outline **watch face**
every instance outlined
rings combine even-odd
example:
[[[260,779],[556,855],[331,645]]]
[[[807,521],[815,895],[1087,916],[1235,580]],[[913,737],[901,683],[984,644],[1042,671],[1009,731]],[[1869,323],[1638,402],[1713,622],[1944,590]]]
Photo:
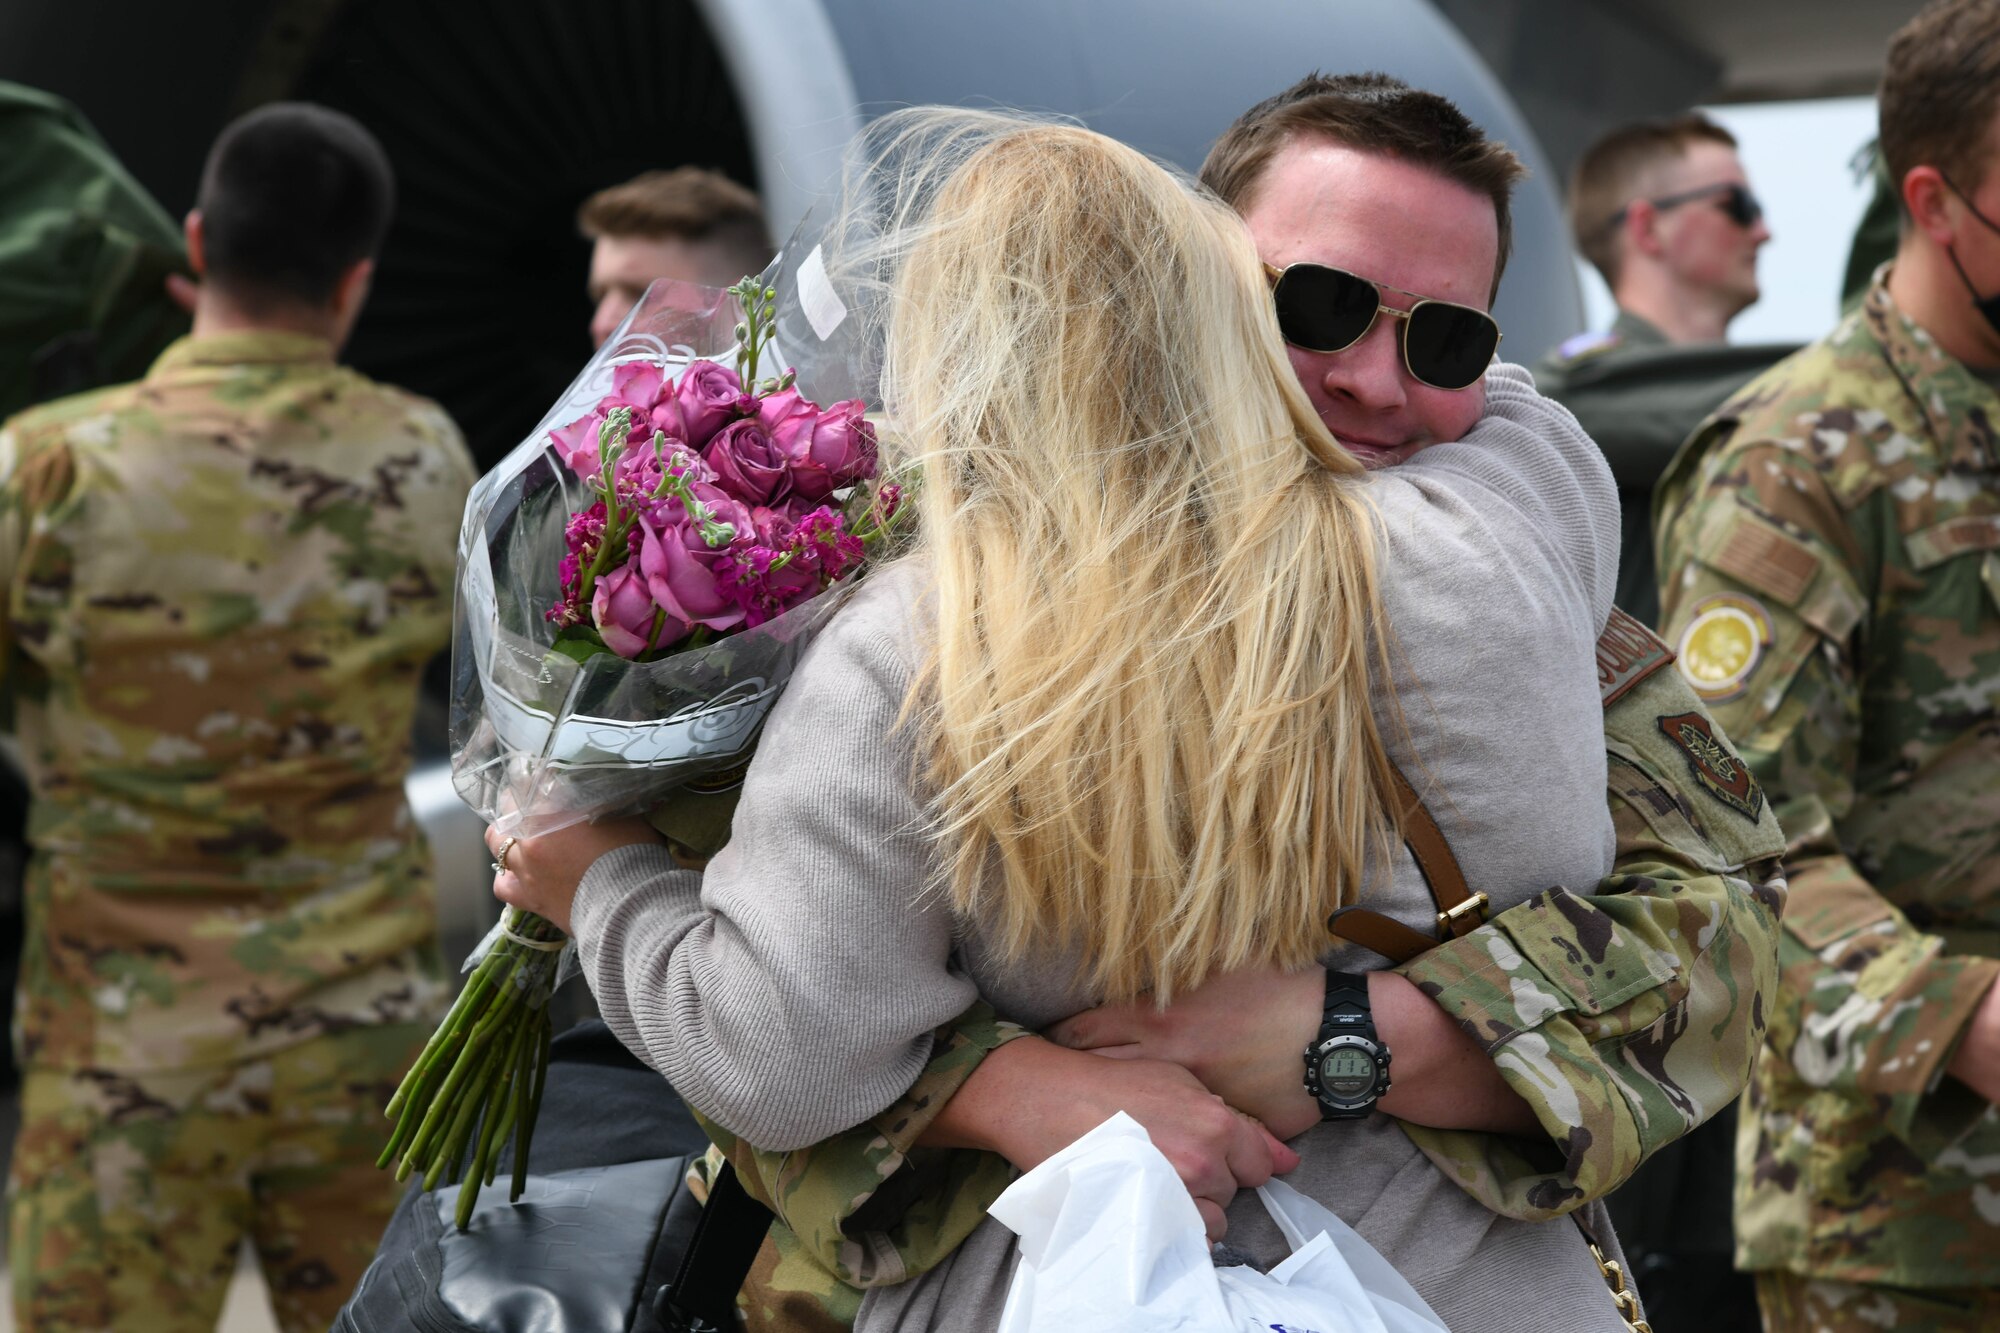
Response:
[[[1319,1083],[1328,1096],[1344,1100],[1364,1095],[1373,1088],[1379,1076],[1376,1060],[1366,1051],[1352,1046],[1335,1049],[1322,1057],[1319,1066]]]

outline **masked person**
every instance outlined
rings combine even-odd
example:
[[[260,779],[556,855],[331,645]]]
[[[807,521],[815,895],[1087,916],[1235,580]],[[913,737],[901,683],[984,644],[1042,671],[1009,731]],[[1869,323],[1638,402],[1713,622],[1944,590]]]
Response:
[[[1207,919],[1220,901],[1249,907],[1254,932],[1317,959],[1324,947],[1324,906],[1316,893],[1294,925],[1272,930],[1282,912],[1259,900],[1261,873],[1246,862],[1209,860],[1195,839],[1218,838],[1252,860],[1272,849],[1281,858],[1324,837],[1351,851],[1369,843],[1364,829],[1334,830],[1333,806],[1295,824],[1303,843],[1269,838],[1261,801],[1293,771],[1277,752],[1287,744],[1344,764],[1365,753],[1369,727],[1358,717],[1341,718],[1358,686],[1354,659],[1318,650],[1223,648],[1223,657],[1268,665],[1348,662],[1316,685],[1300,679],[1279,691],[1319,701],[1289,717],[1278,734],[1249,743],[1234,718],[1270,719],[1260,699],[1271,684],[1217,677],[1214,690],[1164,713],[1141,705],[1132,716],[1180,719],[1156,728],[1114,728],[1107,763],[1075,763],[1066,749],[1033,757],[1054,773],[1212,773],[1212,764],[1123,764],[1154,744],[1234,755],[1228,780],[1192,782],[1188,798],[1198,806],[1221,801],[1260,827],[1226,832],[1227,820],[1191,816],[1192,824],[1162,838],[1141,831],[1157,815],[1175,826],[1178,796],[1128,780],[1072,792],[1056,784],[1029,801],[1007,787],[1021,758],[1002,765],[983,764],[988,741],[967,749],[953,708],[998,700],[1013,722],[973,722],[975,732],[996,737],[1077,736],[1073,726],[1039,727],[1037,709],[1071,707],[1079,719],[1119,714],[1166,680],[1207,679],[1198,637],[1190,644],[1146,617],[1182,622],[1172,599],[1142,596],[1142,579],[1127,588],[1146,610],[1121,627],[1093,612],[1054,640],[1023,613],[1019,633],[1042,655],[1037,680],[1068,683],[1051,695],[1018,689],[1025,678],[1011,663],[1024,639],[1001,627],[1018,617],[967,616],[968,598],[1030,606],[1103,606],[1102,571],[1126,568],[1123,559],[1067,559],[1059,567],[1085,571],[1068,592],[1039,590],[1053,551],[1140,539],[1152,551],[1163,519],[1191,517],[1180,509],[1187,494],[1211,494],[1186,469],[1241,467],[1262,475],[1268,459],[1281,469],[1314,459],[1298,479],[1283,483],[1282,513],[1339,517],[1344,453],[1317,451],[1326,409],[1312,401],[1339,392],[1329,370],[1299,399],[1291,376],[1244,355],[1260,348],[1280,368],[1286,355],[1268,315],[1269,287],[1240,280],[1273,269],[1295,375],[1302,357],[1322,356],[1372,339],[1382,323],[1372,298],[1364,313],[1339,298],[1355,274],[1300,255],[1303,237],[1269,247],[1260,265],[1234,226],[1218,227],[1215,211],[1130,152],[1072,130],[1015,131],[973,158],[939,203],[936,228],[922,224],[898,283],[889,357],[891,413],[927,458],[945,449],[926,502],[928,555],[880,573],[794,681],[744,790],[735,838],[703,882],[688,873],[658,870],[648,835],[610,825],[515,844],[497,890],[516,903],[569,920],[569,894],[576,893],[578,937],[608,1019],[698,1107],[751,1141],[779,1148],[812,1141],[893,1100],[923,1068],[934,1028],[973,982],[946,964],[960,935],[956,956],[1000,1010],[1041,1024],[1097,993],[1128,1000],[1176,981],[1155,952],[1164,936],[1154,928],[1178,909],[1132,897],[1132,886],[1192,883],[1185,908]],[[1384,517],[1387,618],[1435,705],[1420,720],[1395,713],[1388,679],[1375,681],[1385,744],[1408,767],[1415,749],[1445,793],[1446,823],[1476,876],[1510,907],[1563,880],[1596,883],[1610,868],[1611,824],[1575,818],[1579,808],[1595,808],[1602,782],[1592,762],[1603,729],[1598,703],[1568,677],[1580,668],[1587,680],[1598,622],[1608,608],[1613,516],[1601,462],[1565,415],[1530,392],[1520,372],[1495,371],[1486,381],[1485,449],[1440,448],[1433,455],[1418,408],[1360,448],[1390,459],[1426,452],[1356,493],[1390,511]],[[1550,1219],[1570,1200],[1550,1199],[1541,1219],[1504,1219],[1420,1154],[1402,1124],[1484,1133],[1538,1134],[1544,1122],[1438,1005],[1395,973],[1374,972],[1357,984],[1314,965],[1255,956],[1204,925],[1181,956],[1191,968],[1182,985],[1216,969],[1255,965],[1288,994],[1303,981],[1311,1011],[1303,1036],[1290,1033],[1293,1015],[1271,1014],[1288,1066],[1273,1085],[1244,1088],[1229,1099],[1260,1114],[1283,1134],[1301,1134],[1307,1165],[1317,1171],[1346,1169],[1354,1186],[1340,1207],[1396,1196],[1411,1276],[1446,1316],[1548,1319],[1572,1328],[1624,1326],[1576,1228]],[[1104,1062],[1034,1039],[1007,1042],[981,1064],[931,1121],[923,1135],[931,1144],[992,1147],[1027,1166],[1122,1105],[1152,1128],[1218,1229],[1237,1183],[1253,1183],[1284,1157],[1190,1085],[1179,1065],[1146,1059]],[[1575,759],[1555,765],[1553,785],[1511,793],[1550,804],[1501,816],[1469,793],[1501,796],[1508,783],[1477,782],[1475,768],[1494,756],[1485,747],[1453,745],[1438,731],[1447,696],[1464,696],[1465,654],[1430,649],[1466,627],[1465,615],[1480,607],[1480,628],[1469,632],[1498,641],[1526,634],[1548,650],[1541,659],[1552,674],[1513,696],[1568,738],[1551,737],[1551,751]],[[1409,1081],[1319,1120],[1330,1105],[1298,1091],[1299,1052],[1336,987],[1370,1007],[1388,1046],[1407,1052]],[[1349,633],[1354,622],[1330,611],[1308,629],[1261,599],[1352,609],[1366,603],[1356,572],[1347,593],[1289,586],[1302,569],[1335,570],[1362,554],[1328,529],[1312,539],[1290,530],[1292,520],[1252,524],[1289,551],[1313,549],[1282,575],[1230,577],[1256,593],[1229,633],[1259,638],[1285,620],[1287,634]],[[1485,195],[1424,203],[1484,220],[1488,261],[1451,327],[1462,340],[1483,323],[1484,349],[1459,359],[1410,351],[1406,367],[1440,394],[1479,382],[1497,336],[1485,314],[1498,253],[1496,213]],[[812,821],[812,836],[791,826],[790,760],[812,767],[814,746],[836,742],[868,750],[846,767],[859,765],[852,794],[840,796],[844,813]],[[991,1282],[1004,1275],[1005,1249],[983,1228],[937,1280],[953,1291],[939,1319],[994,1318]],[[1160,571],[1169,586],[1205,605],[1203,581],[1233,563],[1241,524],[1206,502],[1179,573]],[[1116,347],[1116,364],[1097,364],[1090,382],[1096,415],[1071,421],[1060,441],[1023,427],[1027,404],[1056,402],[1055,390],[1082,372],[1077,356]],[[1083,842],[1078,882],[1092,886],[1072,911],[1053,923],[1057,948],[1037,949],[1052,924],[1029,906],[1039,900],[1054,837],[1065,846]],[[1121,516],[1111,533],[1055,522],[1030,497],[1008,492],[1006,477],[1053,476],[1057,460],[1069,460],[1059,492],[1078,491],[1086,511]],[[1183,867],[1133,874],[1125,851],[1103,858],[1086,846],[1101,829],[1128,827],[1150,849],[1179,847],[1205,869],[1191,880]],[[1251,427],[1251,438],[1298,440],[1273,461],[1266,444],[1238,453],[1240,422],[1223,414],[1175,416],[1171,403],[1228,402],[1261,422],[1262,403],[1288,402],[1289,425]],[[930,1285],[874,1289],[862,1321],[922,1319]],[[950,865],[955,840],[969,832],[952,909],[920,907],[932,856]],[[1127,331],[1118,338],[1093,338],[1089,330],[1062,323],[1060,340],[1031,336],[1044,309],[1087,311]],[[808,1085],[776,1090],[765,1077],[807,1045],[817,1050]],[[1540,1277],[1536,1303],[1510,1292],[1504,1281],[1448,1281],[1525,1265]],[[960,383],[1009,384],[1015,416],[997,419],[992,403],[954,397]],[[758,878],[813,864],[815,894],[772,895]],[[1497,544],[1520,562],[1468,557],[1447,577],[1433,561],[1467,545]],[[1513,864],[1496,842],[1496,829],[1534,829],[1538,851]],[[934,674],[923,662],[979,663],[973,678],[1001,683],[999,691]],[[997,846],[996,863],[1025,873],[986,898],[986,850]],[[915,737],[893,724],[907,688],[925,720]],[[941,793],[936,838],[925,836],[922,787]],[[1402,892],[1385,890],[1380,901],[1406,917],[1429,918]],[[1308,782],[1316,800],[1329,798],[1350,779],[1330,772]],[[1080,923],[1103,919],[1134,933],[1099,941]],[[1270,1239],[1234,1219],[1230,1237],[1254,1249]],[[860,1009],[826,1005],[838,975]],[[1092,201],[1089,207],[1051,209],[1048,191]],[[1445,497],[1462,483],[1483,498],[1485,509]],[[1138,237],[1173,236],[1152,263]],[[1408,347],[1435,330],[1414,311]],[[1054,456],[1027,468],[1013,454],[1049,448]],[[894,997],[862,988],[860,978],[910,990]],[[1076,670],[1049,666],[1049,654],[1079,653]],[[1434,527],[1418,515],[1439,506],[1457,517]],[[777,919],[804,909],[822,923],[811,928]],[[1260,482],[1250,483],[1253,507],[1275,502]],[[934,615],[940,646],[934,659],[923,646]],[[1517,996],[1553,980],[1509,979]],[[1484,569],[1491,586],[1467,588],[1466,571]],[[834,719],[832,698],[846,699],[839,727],[813,729]],[[1418,275],[1393,271],[1370,294]],[[794,946],[812,951],[811,963],[778,955]],[[1428,262],[1450,247],[1440,226]],[[1406,1165],[1417,1173],[1394,1191],[1387,1188]],[[1537,1005],[1539,1019],[1558,1008],[1552,993]],[[1404,344],[1393,332],[1383,341],[1396,360]],[[1385,358],[1371,342],[1367,374]],[[1281,209],[1270,220],[1281,233],[1291,224]],[[865,828],[879,813],[894,832]],[[1329,726],[1340,740],[1299,732]],[[1619,999],[1630,998],[1635,977],[1621,981]],[[1008,808],[1024,812],[1025,825],[1009,824]],[[889,710],[879,725],[869,715],[878,704]],[[974,768],[1001,779],[967,779]]]
[[[1791,899],[1781,940],[1782,982],[1745,1108],[1738,1164],[1737,1265],[1755,1272],[1769,1330],[1986,1329],[2000,1326],[2000,1119],[2000,780],[2000,734],[1989,722],[2000,703],[2000,394],[2000,2],[1946,0],[1926,7],[1891,39],[1879,98],[1880,150],[1903,213],[1899,244],[1856,310],[1827,335],[1745,387],[1693,439],[1663,481],[1659,520],[1664,622],[1687,680],[1708,700],[1777,806],[1790,842]]]

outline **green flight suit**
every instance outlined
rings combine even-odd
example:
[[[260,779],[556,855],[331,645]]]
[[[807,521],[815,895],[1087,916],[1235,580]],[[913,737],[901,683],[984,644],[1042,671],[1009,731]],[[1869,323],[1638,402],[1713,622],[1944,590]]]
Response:
[[[1653,487],[1669,461],[1698,424],[1746,381],[1794,350],[1796,345],[1673,344],[1651,323],[1622,309],[1608,334],[1570,338],[1533,368],[1538,390],[1569,408],[1607,457],[1620,493],[1622,531],[1616,604],[1649,626],[1659,623],[1650,517]]]
[[[1742,1116],[1736,1205],[1738,1265],[1766,1276],[1937,1294],[2000,1287],[2000,1118],[1991,1104],[1945,1072],[1974,1010],[2000,975],[2000,395],[1907,318],[1888,293],[1883,267],[1861,306],[1828,334],[1746,386],[1689,443],[1661,484],[1658,517],[1667,638],[1679,646],[1683,672],[1727,728],[1776,805],[1787,834],[1792,896],[1781,939],[1782,980]]]
[[[164,293],[166,275],[187,270],[180,229],[120,164],[89,124],[72,106],[55,96],[0,80],[0,420],[48,398],[139,378],[164,346],[187,331],[190,319]]]

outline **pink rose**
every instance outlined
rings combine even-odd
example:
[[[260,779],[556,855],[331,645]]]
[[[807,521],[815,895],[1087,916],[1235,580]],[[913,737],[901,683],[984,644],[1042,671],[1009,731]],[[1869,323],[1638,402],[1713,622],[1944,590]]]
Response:
[[[694,361],[684,372],[674,392],[674,397],[682,422],[681,439],[692,448],[699,449],[705,446],[716,431],[738,414],[739,399],[743,396],[739,380],[733,371],[709,361]]]
[[[624,658],[637,658],[649,648],[673,644],[688,632],[688,625],[668,614],[654,637],[654,622],[660,611],[649,591],[648,580],[629,562],[597,579],[592,606],[592,619],[608,647]]]
[[[833,491],[874,475],[876,464],[876,440],[872,424],[864,419],[864,405],[857,399],[837,403],[819,415],[808,441],[795,441],[787,451],[795,491],[811,500],[823,499]]]
[[[758,409],[758,423],[770,436],[776,446],[789,457],[804,453],[810,447],[801,437],[808,437],[821,414],[817,405],[806,399],[794,387],[782,390],[763,399]]]
[[[651,597],[671,615],[689,625],[702,625],[718,631],[734,628],[743,622],[746,611],[719,583],[720,566],[729,558],[729,547],[709,548],[698,525],[686,520],[658,527],[644,522],[639,561]]]
[[[577,476],[592,481],[598,477],[601,465],[598,445],[599,431],[605,418],[602,413],[594,412],[564,427],[550,431],[550,438],[560,458]]]
[[[712,437],[701,456],[715,475],[715,483],[746,504],[762,505],[780,497],[790,489],[787,458],[755,419],[740,419],[725,426]]]
[[[635,424],[644,421],[669,387],[663,369],[657,364],[645,361],[620,363],[613,371],[613,390],[600,407],[606,409],[621,405],[632,407]]]

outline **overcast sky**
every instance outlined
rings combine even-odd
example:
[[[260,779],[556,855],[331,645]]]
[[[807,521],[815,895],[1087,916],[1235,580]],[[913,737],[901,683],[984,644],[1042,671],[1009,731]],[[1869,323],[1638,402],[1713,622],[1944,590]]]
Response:
[[[1729,339],[1736,342],[1809,341],[1828,331],[1837,316],[1840,286],[1852,237],[1870,194],[1867,181],[1857,183],[1850,165],[1857,150],[1875,136],[1875,107],[1870,97],[1704,108],[1736,136],[1751,185],[1764,205],[1774,238],[1760,251],[1759,272],[1762,299],[1732,322]],[[1613,316],[1609,295],[1597,274],[1584,267],[1586,309],[1592,329],[1607,328]]]

